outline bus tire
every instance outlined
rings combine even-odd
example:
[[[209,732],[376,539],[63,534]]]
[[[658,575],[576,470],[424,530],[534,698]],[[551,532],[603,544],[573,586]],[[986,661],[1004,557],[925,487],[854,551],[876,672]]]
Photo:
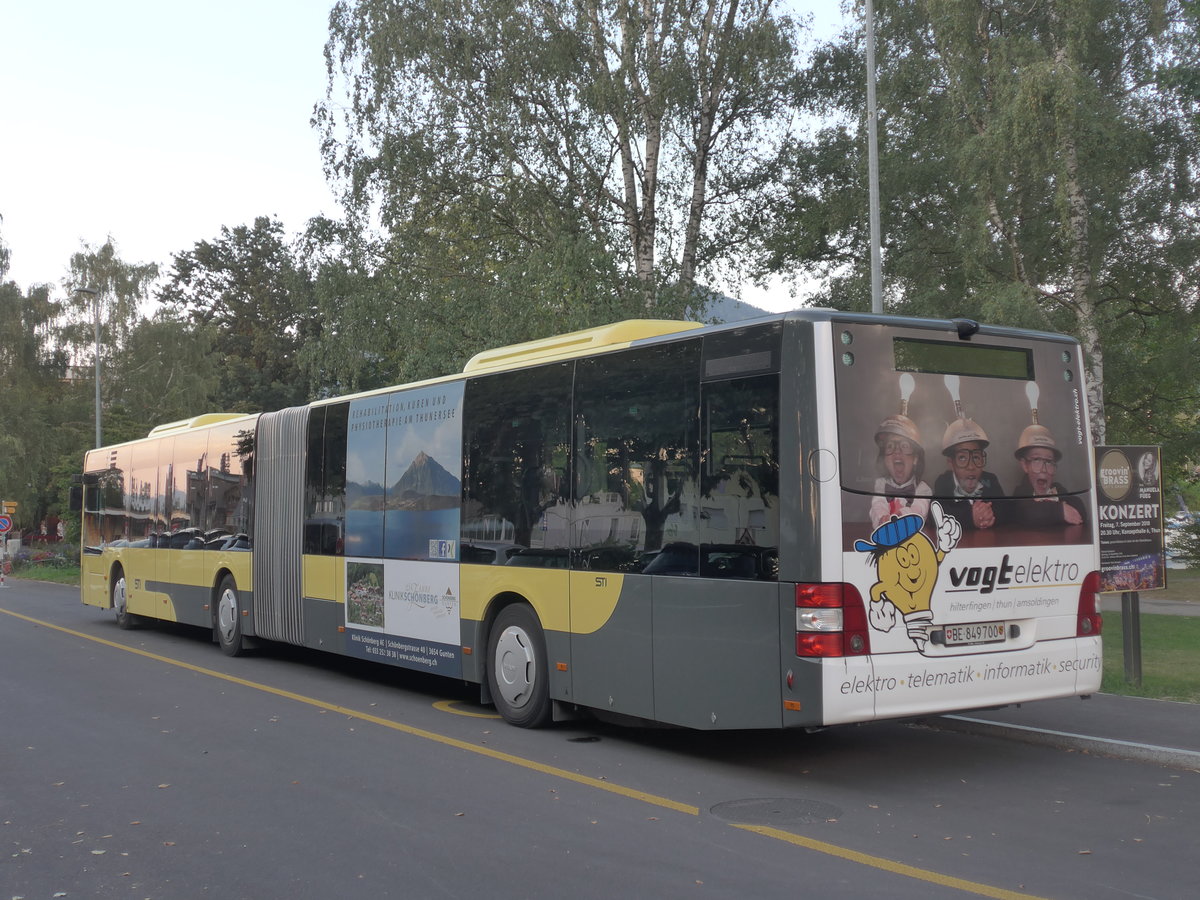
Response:
[[[122,568],[118,566],[113,572],[111,591],[111,600],[118,628],[124,630],[131,630],[138,627],[141,623],[141,617],[128,612],[127,605],[127,582]]]
[[[214,628],[217,640],[223,653],[234,658],[240,655],[246,650],[241,627],[241,602],[233,576],[227,575],[220,582],[217,593],[217,600],[214,615]]]
[[[506,721],[519,727],[534,728],[543,726],[550,720],[552,709],[549,693],[549,680],[543,628],[532,608],[524,604],[514,604],[504,608],[497,617],[490,632],[487,674],[490,693],[497,710]]]

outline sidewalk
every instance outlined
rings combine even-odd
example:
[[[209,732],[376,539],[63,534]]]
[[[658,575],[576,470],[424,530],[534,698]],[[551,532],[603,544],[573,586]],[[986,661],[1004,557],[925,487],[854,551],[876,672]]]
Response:
[[[1159,614],[1193,616],[1200,616],[1200,601],[1176,600],[1163,599],[1158,591],[1139,592],[1139,607],[1142,614]],[[1100,603],[1102,612],[1122,612],[1122,595],[1118,593],[1106,593],[1100,595],[1101,599]]]
[[[1200,771],[1200,705],[1098,693],[1084,700],[1076,697],[1030,703],[1025,705],[928,719],[925,723],[936,728],[994,735],[1061,748],[1191,770]]]
[[[1073,697],[927,720],[931,726],[953,730],[992,734],[1055,747],[1153,763],[1176,768],[1200,771],[1200,705],[1098,693],[1086,699]],[[1150,591],[1139,593],[1140,614],[1200,616],[1200,601],[1162,599],[1160,592]],[[1101,611],[1121,612],[1123,596],[1118,593],[1101,594]]]

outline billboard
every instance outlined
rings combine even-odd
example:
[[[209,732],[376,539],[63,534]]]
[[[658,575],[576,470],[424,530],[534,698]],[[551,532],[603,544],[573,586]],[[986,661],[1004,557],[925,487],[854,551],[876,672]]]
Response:
[[[1155,446],[1101,446],[1096,448],[1097,501],[1101,565],[1101,590],[1105,592],[1129,592],[1166,588],[1166,572],[1162,504],[1160,448]]]

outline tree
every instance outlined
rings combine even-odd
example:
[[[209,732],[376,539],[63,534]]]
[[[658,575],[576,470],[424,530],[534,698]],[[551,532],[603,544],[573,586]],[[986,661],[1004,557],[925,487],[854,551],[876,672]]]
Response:
[[[422,263],[418,274],[436,286],[444,271],[466,278],[486,278],[478,267],[498,249],[519,258],[559,259],[558,280],[568,295],[593,291],[583,283],[601,278],[624,307],[659,310],[669,285],[688,303],[698,276],[739,260],[755,222],[741,210],[762,203],[773,187],[770,164],[790,121],[785,89],[792,76],[796,29],[790,19],[774,15],[772,0],[699,0],[602,3],[596,0],[510,0],[486,5],[458,0],[423,0],[401,5],[379,0],[345,0],[334,7],[326,52],[330,79],[329,99],[316,110],[328,172],[344,181],[346,208],[361,218],[373,213],[393,233],[411,228],[442,242],[442,269],[411,233],[398,256]],[[413,294],[415,306],[430,299],[429,289]],[[537,334],[556,330],[545,316]]]
[[[0,280],[6,278],[9,270],[11,258],[11,252],[6,243],[0,237]],[[0,222],[3,222],[3,216],[0,216]]]
[[[152,317],[141,320],[130,334],[122,353],[114,362],[109,392],[108,421],[109,440],[115,442],[144,437],[152,427],[209,412],[224,411],[227,405],[220,393],[221,358],[215,351],[217,340],[213,328],[193,324],[162,309]]]
[[[278,221],[259,216],[252,226],[223,227],[217,239],[198,242],[192,250],[176,255],[166,283],[156,297],[173,314],[187,317],[198,332],[211,333],[220,362],[219,386],[216,393],[217,404],[230,411],[268,411],[308,402],[310,390],[299,363],[299,351],[306,341],[319,337],[321,326],[315,313],[312,286],[294,257]]]
[[[1153,406],[1129,368],[1106,379],[1107,350],[1135,332],[1179,342],[1181,336],[1157,327],[1158,321],[1181,324],[1195,307],[1196,236],[1194,147],[1156,76],[1169,53],[1179,3],[1108,0],[1053,0],[1034,4],[988,0],[893,0],[878,9],[881,179],[888,302],[892,311],[952,315],[1073,332],[1083,343],[1094,438],[1106,440],[1106,384],[1119,384],[1125,408]],[[826,171],[850,180],[856,196],[866,197],[860,151],[845,166],[836,162],[850,129],[826,131],[792,158],[797,187],[779,234],[816,230],[817,238],[800,245],[800,257],[776,238],[774,264],[851,265],[833,288],[834,302],[862,304],[865,284],[864,199],[853,216],[832,206],[845,192],[826,197],[811,187],[810,171]],[[856,118],[861,108],[862,57],[852,34],[822,52],[803,82],[808,101]],[[1197,379],[1182,372],[1192,398]]]
[[[67,353],[56,349],[53,339],[56,318],[60,312],[60,304],[51,298],[48,286],[39,285],[24,294],[14,282],[0,283],[0,420],[5,424],[0,439],[0,487],[6,500],[19,502],[17,520],[22,528],[34,527],[49,514],[62,512],[63,486],[54,475],[55,466],[67,457],[73,461],[72,471],[79,471],[83,449],[91,444],[90,392],[68,378]]]
[[[82,251],[73,255],[70,262],[70,278],[65,287],[70,297],[64,310],[66,322],[61,331],[69,342],[79,348],[92,347],[94,340],[93,328],[97,304],[101,330],[100,338],[102,351],[107,350],[110,356],[123,346],[142,315],[141,306],[146,299],[149,286],[158,274],[157,264],[126,263],[118,256],[114,240],[110,237],[99,249],[86,245]],[[89,288],[98,291],[95,296],[82,292],[79,288]]]

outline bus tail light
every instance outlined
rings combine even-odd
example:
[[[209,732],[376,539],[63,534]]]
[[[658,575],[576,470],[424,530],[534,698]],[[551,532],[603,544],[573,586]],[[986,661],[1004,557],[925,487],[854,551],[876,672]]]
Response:
[[[836,657],[868,655],[870,648],[867,618],[861,595],[853,585],[845,583],[804,583],[796,585],[796,654],[801,657]]]
[[[1100,572],[1092,571],[1085,578],[1081,586],[1078,605],[1077,624],[1077,637],[1084,637],[1100,635],[1102,630],[1102,619],[1098,604],[1098,595],[1100,584]]]

